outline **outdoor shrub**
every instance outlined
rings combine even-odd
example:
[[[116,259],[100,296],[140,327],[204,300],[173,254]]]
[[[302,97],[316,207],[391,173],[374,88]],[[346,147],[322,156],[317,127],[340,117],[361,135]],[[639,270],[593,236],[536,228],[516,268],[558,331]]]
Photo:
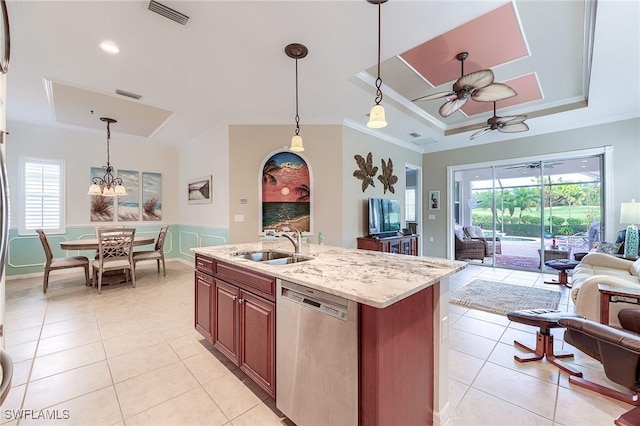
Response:
[[[586,223],[583,219],[575,218],[567,218],[566,221],[568,225],[579,225],[586,224]]]
[[[556,216],[552,216],[551,219],[552,224],[555,226],[559,226],[565,223],[565,218],[564,217]]]
[[[522,223],[525,224],[532,224],[539,225],[541,222],[540,216],[524,215],[522,217]]]

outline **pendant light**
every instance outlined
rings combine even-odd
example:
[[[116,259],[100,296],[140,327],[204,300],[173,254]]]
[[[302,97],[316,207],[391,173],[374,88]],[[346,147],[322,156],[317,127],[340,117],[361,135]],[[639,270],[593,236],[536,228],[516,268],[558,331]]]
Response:
[[[293,43],[285,46],[285,53],[291,58],[295,59],[296,66],[295,69],[296,93],[296,113],[295,118],[296,124],[295,133],[291,140],[290,150],[296,152],[300,152],[304,151],[303,141],[301,136],[299,134],[300,130],[299,121],[300,119],[298,111],[298,59],[301,59],[307,56],[308,50],[306,46],[298,43]]]
[[[118,178],[114,178],[113,173],[114,169],[110,164],[110,125],[118,122],[114,119],[105,117],[101,117],[100,120],[107,123],[107,165],[102,167],[105,171],[104,177],[94,177],[92,180],[92,184],[90,185],[88,195],[93,195],[109,197],[124,195],[127,195],[125,188],[122,184],[122,179]]]
[[[375,104],[371,109],[369,116],[369,120],[367,124],[368,128],[383,128],[387,126],[384,107],[380,104],[382,100],[383,96],[381,89],[382,81],[380,74],[381,50],[381,4],[386,2],[388,0],[367,0],[369,3],[378,5],[378,50],[377,67],[376,92]]]

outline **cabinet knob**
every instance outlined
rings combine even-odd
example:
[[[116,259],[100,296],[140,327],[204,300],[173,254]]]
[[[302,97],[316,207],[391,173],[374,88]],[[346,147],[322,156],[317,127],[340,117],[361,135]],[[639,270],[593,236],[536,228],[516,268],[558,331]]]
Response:
[[[241,305],[244,301],[244,299],[240,298],[239,301],[239,302]]]
[[[233,294],[232,299],[234,302],[237,298],[237,296],[235,295],[234,296]]]

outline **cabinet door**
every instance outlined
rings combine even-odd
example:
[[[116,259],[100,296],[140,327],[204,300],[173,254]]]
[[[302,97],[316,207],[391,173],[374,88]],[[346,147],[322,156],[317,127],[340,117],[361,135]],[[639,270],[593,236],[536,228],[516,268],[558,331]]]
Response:
[[[241,359],[240,368],[271,396],[275,397],[275,304],[252,294],[241,290],[239,300],[241,336]]]
[[[195,272],[195,329],[206,338],[209,342],[213,342],[212,328],[213,298],[213,286],[214,278],[200,272]]]
[[[418,238],[417,236],[413,236],[410,241],[411,245],[410,253],[409,254],[416,256],[418,256]]]
[[[402,249],[400,240],[393,240],[389,242],[389,248],[388,252],[393,253],[402,253]]]
[[[238,304],[239,288],[220,280],[215,279],[215,310],[213,318],[214,342],[214,346],[228,357],[237,365],[239,365],[240,354],[239,347],[239,327]]]

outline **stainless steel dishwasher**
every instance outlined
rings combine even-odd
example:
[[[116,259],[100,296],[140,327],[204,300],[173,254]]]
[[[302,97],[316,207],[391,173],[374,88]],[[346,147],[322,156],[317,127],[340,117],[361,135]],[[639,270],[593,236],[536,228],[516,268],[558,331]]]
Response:
[[[357,303],[326,293],[290,282],[278,280],[276,323],[276,407],[298,426],[327,425],[358,425],[358,337]]]

